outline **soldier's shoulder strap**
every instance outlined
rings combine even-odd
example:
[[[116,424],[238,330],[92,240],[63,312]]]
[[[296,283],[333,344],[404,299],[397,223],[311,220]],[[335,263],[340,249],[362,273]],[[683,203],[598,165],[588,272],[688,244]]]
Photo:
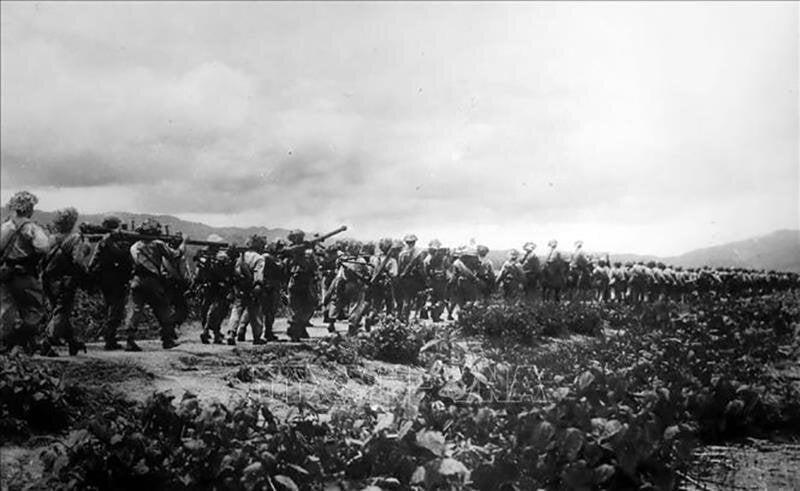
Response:
[[[31,223],[31,219],[24,219],[21,223],[17,225],[15,223],[15,229],[12,233],[5,245],[3,249],[2,254],[0,257],[0,262],[5,262],[12,249],[12,245],[21,232],[25,225]]]

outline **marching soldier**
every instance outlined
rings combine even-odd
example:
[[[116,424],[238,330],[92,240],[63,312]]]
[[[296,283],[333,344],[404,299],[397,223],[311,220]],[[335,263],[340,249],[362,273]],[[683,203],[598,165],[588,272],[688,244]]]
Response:
[[[185,252],[186,236],[176,250],[157,238],[161,233],[161,224],[153,219],[146,219],[136,230],[139,234],[153,236],[153,240],[140,240],[134,243],[130,248],[134,269],[131,283],[130,298],[125,324],[127,335],[126,351],[141,351],[140,347],[135,343],[135,332],[144,315],[144,306],[149,304],[161,328],[162,348],[167,349],[177,346],[174,319],[170,312],[166,281],[163,268],[165,256],[176,259],[181,257]]]
[[[201,301],[200,314],[203,330],[200,337],[202,344],[208,344],[211,340],[211,336],[213,332],[213,344],[222,344],[225,339],[221,331],[221,326],[230,308],[230,290],[232,286],[236,251],[232,248],[226,250],[210,245],[205,251],[196,255],[194,259],[197,264],[197,274],[194,280],[195,289],[199,292]],[[206,240],[210,241],[221,242],[221,237],[212,235]]]
[[[132,272],[133,264],[130,252],[131,243],[122,241],[107,234],[98,242],[88,266],[90,276],[98,285],[104,300],[106,316],[103,331],[105,350],[118,350],[123,348],[117,340],[117,331],[125,316],[125,309]],[[122,221],[116,216],[108,216],[102,222],[102,227],[113,230],[119,230]]]
[[[397,285],[396,292],[398,296],[397,300],[398,316],[401,321],[406,322],[409,320],[410,312],[415,306],[419,293],[426,288],[426,284],[425,275],[423,267],[423,251],[415,247],[417,236],[410,234],[404,237],[404,242],[406,246],[400,254],[398,263],[400,272],[397,279]]]
[[[279,308],[281,304],[281,298],[283,286],[287,279],[286,267],[285,263],[281,260],[280,255],[283,245],[282,241],[278,240],[269,244],[264,255],[263,304],[264,340],[267,342],[278,341],[273,331],[274,322]]]
[[[489,248],[484,245],[478,245],[476,250],[478,261],[478,265],[475,273],[478,280],[477,284],[479,300],[488,301],[490,297],[495,290],[497,282],[493,264],[488,256]]]
[[[265,260],[263,256],[266,240],[258,235],[253,235],[247,241],[245,245],[247,249],[238,256],[234,268],[234,299],[228,323],[228,332],[227,343],[234,346],[237,341],[245,341],[247,323],[251,326],[254,345],[263,344],[262,333],[263,328],[264,274]]]
[[[49,250],[49,240],[45,231],[31,219],[38,197],[26,191],[22,191],[13,195],[7,205],[11,215],[0,227],[0,325],[3,331],[0,341],[5,349],[20,346],[29,351],[33,350],[35,338],[45,318],[44,295],[39,273],[39,265],[42,258]]]
[[[293,341],[309,337],[307,330],[308,324],[318,304],[315,287],[318,268],[313,248],[304,244],[306,234],[301,230],[293,230],[288,234],[289,246],[286,250],[289,255],[289,273],[288,292],[290,316],[287,333]]]
[[[429,291],[424,307],[426,315],[422,318],[428,317],[435,322],[441,321],[441,317],[446,307],[448,279],[448,272],[451,265],[447,254],[447,250],[442,247],[441,242],[435,239],[429,243],[428,253],[423,262],[423,267],[428,283]]]
[[[55,233],[51,238],[50,250],[42,263],[42,276],[44,289],[52,309],[52,315],[47,328],[46,338],[42,347],[43,354],[47,356],[58,356],[52,347],[62,340],[67,343],[69,354],[74,357],[81,349],[86,351],[86,345],[77,339],[70,319],[79,283],[83,281],[87,273],[86,260],[89,254],[89,246],[84,242],[80,233],[72,232],[79,214],[74,208],[70,207],[57,211],[53,223]]]
[[[523,292],[523,288],[524,274],[519,259],[519,251],[512,249],[509,253],[508,258],[502,266],[497,278],[497,281],[501,288],[503,298],[507,301],[514,301],[519,300]]]
[[[541,275],[541,264],[537,255],[535,254],[536,244],[532,242],[528,242],[523,245],[523,248],[526,252],[521,262],[521,266],[523,274],[523,288],[525,299],[530,302],[534,302],[540,291]]]
[[[473,302],[477,301],[480,297],[480,293],[485,287],[482,279],[477,275],[481,268],[481,262],[476,252],[468,250],[465,246],[455,252],[456,258],[453,263],[452,274],[452,288],[453,294],[451,298],[452,303],[450,311],[452,313],[457,306],[460,309]]]

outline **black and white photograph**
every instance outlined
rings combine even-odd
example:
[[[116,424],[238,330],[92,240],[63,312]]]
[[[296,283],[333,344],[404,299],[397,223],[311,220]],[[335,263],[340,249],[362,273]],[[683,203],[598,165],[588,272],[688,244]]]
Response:
[[[535,491],[540,490],[755,491],[800,490],[800,1],[12,1],[0,4],[0,491],[98,490],[331,491]]]

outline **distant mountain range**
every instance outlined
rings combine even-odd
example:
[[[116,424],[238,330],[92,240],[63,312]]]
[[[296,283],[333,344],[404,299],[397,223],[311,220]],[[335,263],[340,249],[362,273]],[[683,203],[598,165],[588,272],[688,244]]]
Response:
[[[696,267],[706,265],[717,267],[722,266],[800,272],[800,230],[780,230],[769,234],[740,241],[690,251],[679,256],[661,257],[650,255],[622,254],[611,254],[612,261],[661,261],[669,264],[687,267]],[[140,223],[147,218],[153,218],[169,228],[171,233],[179,231],[193,238],[204,239],[213,234],[217,234],[227,241],[242,244],[250,236],[255,234],[264,235],[270,240],[277,238],[285,238],[289,230],[281,228],[251,227],[214,227],[196,222],[186,221],[170,215],[156,215],[121,212],[113,213],[128,224],[132,221]],[[36,211],[33,218],[41,224],[50,223],[54,216],[54,212]],[[506,258],[509,250],[495,250],[490,252],[490,258],[499,267]],[[88,214],[80,216],[79,221],[99,224],[107,214]],[[0,219],[4,220],[8,214],[3,206],[0,210]]]

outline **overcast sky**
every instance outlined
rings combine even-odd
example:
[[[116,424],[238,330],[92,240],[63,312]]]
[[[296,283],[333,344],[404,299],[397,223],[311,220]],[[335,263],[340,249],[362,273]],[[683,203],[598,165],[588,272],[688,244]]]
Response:
[[[414,231],[424,241],[435,237],[452,246],[473,238],[495,249],[558,238],[568,250],[575,239],[583,239],[588,250],[671,254],[800,225],[798,3],[775,3],[452,3],[174,3],[2,3],[2,202],[19,188],[38,192],[43,210],[73,205],[85,213],[117,210],[164,213],[217,225],[260,225],[324,231],[346,223],[357,237],[399,236]]]

